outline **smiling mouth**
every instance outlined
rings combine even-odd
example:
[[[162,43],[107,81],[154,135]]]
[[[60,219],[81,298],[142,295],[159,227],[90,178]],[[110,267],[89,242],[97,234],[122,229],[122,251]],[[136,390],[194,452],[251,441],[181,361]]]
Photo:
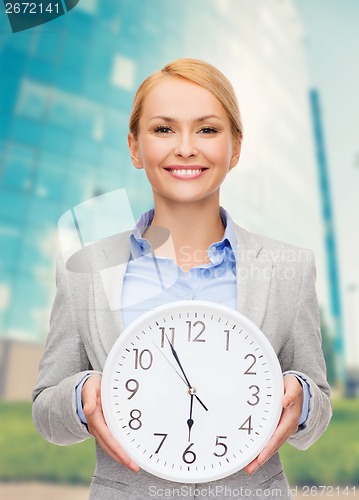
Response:
[[[187,178],[191,178],[199,176],[200,174],[206,170],[208,169],[204,168],[188,168],[184,169],[174,168],[165,168],[165,170],[166,170],[176,177]]]

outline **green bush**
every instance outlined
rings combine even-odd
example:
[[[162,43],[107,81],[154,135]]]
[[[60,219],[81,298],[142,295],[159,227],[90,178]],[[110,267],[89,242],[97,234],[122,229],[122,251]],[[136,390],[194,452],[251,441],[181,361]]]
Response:
[[[281,456],[286,472],[291,484],[300,486],[307,485],[359,485],[359,399],[334,400],[334,413],[330,425],[322,437],[306,451],[299,451],[287,444],[281,448]]]
[[[0,407],[0,481],[25,481],[29,480],[50,481],[62,483],[89,483],[91,478],[95,460],[94,441],[89,440],[73,446],[63,447],[50,444],[41,438],[35,429],[31,417],[31,403],[7,403],[1,402]]]

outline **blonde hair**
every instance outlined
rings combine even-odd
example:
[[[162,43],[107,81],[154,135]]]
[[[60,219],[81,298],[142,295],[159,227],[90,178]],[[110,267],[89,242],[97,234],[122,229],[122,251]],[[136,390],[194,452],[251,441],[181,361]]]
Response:
[[[172,77],[177,78],[181,78],[194,83],[209,91],[219,100],[227,114],[231,125],[231,129],[233,138],[241,143],[243,134],[239,108],[233,87],[223,73],[213,66],[203,61],[194,59],[185,58],[178,59],[165,65],[162,70],[155,72],[145,79],[139,87],[135,95],[129,122],[130,131],[136,140],[138,135],[139,122],[141,115],[144,101],[151,90],[165,78]]]

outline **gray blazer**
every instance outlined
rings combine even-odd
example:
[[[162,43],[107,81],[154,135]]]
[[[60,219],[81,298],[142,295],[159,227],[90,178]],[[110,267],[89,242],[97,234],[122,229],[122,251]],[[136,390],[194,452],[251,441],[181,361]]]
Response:
[[[47,440],[58,445],[70,445],[91,437],[86,428],[80,421],[76,413],[75,387],[87,372],[102,372],[106,358],[113,344],[124,328],[120,307],[123,280],[130,254],[127,235],[119,235],[99,242],[87,248],[77,262],[69,260],[66,268],[62,257],[57,260],[57,292],[51,316],[51,327],[36,386],[33,392],[33,419],[38,432]],[[309,417],[297,432],[288,439],[289,443],[299,449],[306,449],[319,438],[328,425],[332,413],[324,359],[322,354],[318,305],[315,289],[315,266],[311,251],[287,245],[249,232],[236,225],[237,289],[237,309],[253,321],[266,335],[277,353],[283,372],[290,370],[299,373],[309,384],[311,397]],[[116,463],[96,445],[97,460],[89,498],[99,500],[159,498],[165,496],[192,498],[228,498],[230,488],[232,498],[248,497],[248,490],[252,490],[252,498],[270,498],[279,493],[268,494],[268,488],[281,489],[281,498],[291,498],[278,453],[271,458],[250,477],[242,470],[226,479],[200,485],[182,485],[157,478],[142,470],[136,474]],[[72,265],[77,272],[69,271]]]

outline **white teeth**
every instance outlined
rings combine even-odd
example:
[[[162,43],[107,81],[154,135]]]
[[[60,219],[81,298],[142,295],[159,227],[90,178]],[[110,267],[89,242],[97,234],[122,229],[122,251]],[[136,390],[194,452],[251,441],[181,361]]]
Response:
[[[182,169],[180,170],[174,169],[173,168],[172,173],[179,176],[188,176],[198,174],[203,170],[201,169]]]

